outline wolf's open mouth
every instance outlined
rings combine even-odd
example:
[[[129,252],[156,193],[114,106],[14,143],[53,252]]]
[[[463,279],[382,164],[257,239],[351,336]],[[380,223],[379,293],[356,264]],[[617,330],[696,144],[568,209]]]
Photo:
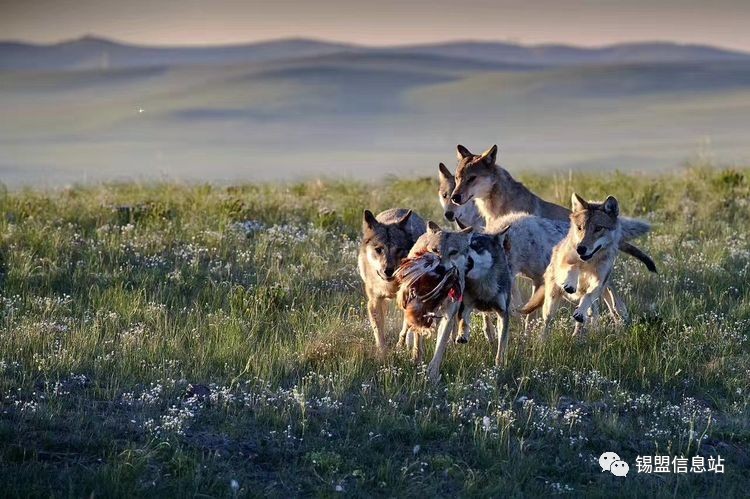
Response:
[[[586,255],[582,255],[580,256],[581,260],[586,261],[587,261],[593,257],[601,248],[601,245],[598,245],[590,254]]]

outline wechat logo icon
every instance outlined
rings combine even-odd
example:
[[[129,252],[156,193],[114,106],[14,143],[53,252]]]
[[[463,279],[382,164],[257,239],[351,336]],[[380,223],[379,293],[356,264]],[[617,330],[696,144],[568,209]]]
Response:
[[[613,475],[622,477],[627,476],[629,469],[629,465],[620,459],[619,455],[613,452],[604,452],[599,458],[599,464],[603,472],[604,471],[610,471]]]

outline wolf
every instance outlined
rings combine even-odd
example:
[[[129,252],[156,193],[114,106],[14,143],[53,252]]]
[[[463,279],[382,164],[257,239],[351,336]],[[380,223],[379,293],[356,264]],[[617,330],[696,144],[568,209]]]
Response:
[[[581,332],[593,305],[600,297],[607,286],[622,241],[644,235],[651,229],[647,222],[620,217],[618,200],[610,195],[603,203],[585,201],[579,194],[573,193],[571,203],[570,228],[566,237],[555,246],[549,265],[544,273],[544,284],[537,289],[529,302],[520,309],[520,313],[527,314],[543,306],[544,334],[548,334],[550,321],[559,304],[561,297],[577,304],[573,317],[577,323],[575,333]]]
[[[477,232],[482,232],[486,224],[484,218],[477,208],[475,200],[459,205],[452,202],[451,197],[456,185],[455,177],[444,163],[439,163],[439,171],[438,178],[439,182],[438,193],[439,201],[443,210],[444,218],[449,222],[454,223],[460,227],[465,227],[470,226]]]
[[[473,200],[482,216],[488,221],[512,212],[524,212],[544,218],[567,221],[570,214],[569,210],[559,205],[545,201],[534,194],[520,182],[514,179],[507,170],[496,164],[497,154],[496,144],[480,155],[475,155],[462,145],[457,145],[457,155],[459,162],[455,176],[455,187],[450,198],[455,205],[462,206]],[[657,271],[652,259],[640,249],[626,241],[621,241],[619,249],[641,261],[652,273]]]
[[[457,268],[463,294],[457,300],[447,299],[440,305],[441,320],[438,326],[437,342],[434,354],[427,370],[428,377],[433,383],[439,380],[441,363],[452,332],[458,320],[464,330],[468,327],[467,319],[472,309],[476,308],[482,311],[496,313],[499,333],[496,362],[500,364],[506,357],[507,351],[510,305],[510,292],[512,278],[504,256],[503,246],[504,230],[492,235],[472,234],[472,229],[468,228],[458,232],[444,230],[433,222],[428,222],[427,230],[417,241],[410,252],[410,258],[426,251],[438,255],[442,266],[448,269]],[[414,348],[421,352],[422,335],[417,335]]]
[[[491,233],[481,234],[472,234],[469,246],[463,301],[459,310],[458,337],[457,342],[468,341],[469,335],[470,316],[473,309],[482,312],[486,323],[491,322],[491,316],[496,315],[498,335],[495,361],[496,365],[504,364],[507,360],[508,345],[510,334],[509,330],[512,288],[514,276],[507,259],[505,238],[509,225]],[[485,334],[489,333],[485,327]],[[489,342],[492,337],[487,336]]]
[[[544,283],[544,273],[549,263],[554,246],[567,235],[570,223],[568,219],[564,220],[549,219],[522,212],[513,212],[490,221],[489,232],[494,233],[505,227],[509,229],[504,241],[509,266],[513,276],[520,275],[530,280],[532,284],[532,292]],[[456,206],[449,200],[455,185],[455,178],[445,164],[439,163],[439,197],[446,219],[454,221],[461,230],[467,226],[464,221],[476,224],[471,226],[478,231],[485,227],[484,219],[479,212],[474,199],[460,206]],[[622,321],[627,320],[627,310],[621,306],[617,307],[617,298],[609,285],[604,293],[604,301],[615,320]],[[487,316],[483,315],[485,336],[490,340],[494,335],[492,325]],[[520,307],[524,302],[520,297],[517,286],[513,286],[513,301]],[[468,335],[459,334],[456,338],[456,342],[463,343],[468,341]],[[529,325],[528,314],[524,323],[527,330]],[[477,218],[482,220],[481,225],[474,222]]]
[[[426,231],[425,223],[421,217],[407,209],[389,209],[374,216],[371,211],[365,210],[363,215],[362,238],[358,254],[358,270],[363,282],[368,302],[367,307],[369,319],[373,329],[377,349],[382,355],[387,351],[384,335],[387,301],[395,297],[398,289],[394,274],[401,262],[405,258],[417,239]],[[399,338],[407,336],[408,330],[405,320]]]
[[[454,223],[460,230],[470,226],[475,232],[483,232],[485,227],[485,219],[479,212],[474,201],[461,205],[457,205],[452,202],[450,198],[455,187],[455,178],[445,164],[439,163],[439,179],[438,196],[446,221]],[[491,314],[482,314],[483,322],[483,329],[485,336],[490,343],[494,343],[496,334],[492,322],[492,318]],[[458,334],[454,340],[458,343],[467,343],[469,338],[468,331],[466,328],[467,334]]]

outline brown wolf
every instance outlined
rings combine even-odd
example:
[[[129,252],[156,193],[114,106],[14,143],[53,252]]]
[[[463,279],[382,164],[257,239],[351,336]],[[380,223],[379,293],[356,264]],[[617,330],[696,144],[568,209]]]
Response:
[[[387,352],[384,335],[387,301],[395,297],[398,289],[398,284],[393,275],[418,238],[426,229],[423,219],[408,209],[389,209],[375,216],[368,210],[364,210],[363,227],[363,234],[358,256],[358,270],[363,281],[368,301],[367,305],[369,318],[373,328],[376,345],[381,354]],[[399,338],[407,336],[407,327],[405,321]]]
[[[591,312],[591,307],[599,298],[606,287],[618,253],[620,244],[625,238],[632,238],[646,234],[651,227],[645,222],[619,217],[619,202],[611,195],[602,203],[589,202],[574,193],[572,197],[572,212],[570,216],[571,225],[567,236],[554,247],[550,263],[544,274],[544,285],[538,288],[528,303],[520,309],[520,313],[527,314],[543,305],[543,316],[546,336],[551,318],[562,297],[578,305],[572,316],[577,321],[576,332],[582,331],[582,327]]]
[[[457,145],[457,155],[459,162],[455,177],[455,187],[451,195],[451,201],[457,205],[461,206],[473,200],[482,215],[488,222],[513,212],[524,212],[541,217],[556,220],[567,220],[570,214],[569,210],[556,204],[548,202],[535,195],[520,182],[514,179],[507,170],[496,164],[497,146],[495,145],[480,155],[475,155],[462,145]],[[619,249],[637,258],[652,272],[656,272],[656,268],[652,259],[640,249],[625,241],[621,241]]]

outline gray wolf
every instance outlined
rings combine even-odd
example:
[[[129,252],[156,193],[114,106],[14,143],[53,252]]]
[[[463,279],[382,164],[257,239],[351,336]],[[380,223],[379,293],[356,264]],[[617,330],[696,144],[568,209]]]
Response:
[[[572,196],[572,212],[570,216],[570,228],[566,237],[555,246],[549,265],[544,273],[544,284],[536,290],[533,296],[519,312],[526,314],[543,306],[543,318],[545,325],[545,336],[548,332],[550,321],[562,297],[577,304],[573,317],[577,323],[575,333],[581,332],[593,305],[600,297],[607,286],[618,254],[621,242],[625,239],[630,239],[646,234],[650,229],[649,224],[638,220],[628,219],[619,216],[619,204],[615,197],[610,196],[602,203],[588,202],[574,192]]]
[[[470,244],[462,306],[459,311],[458,338],[468,342],[469,335],[470,315],[473,309],[484,313],[485,325],[491,321],[491,315],[495,314],[497,321],[497,347],[495,359],[496,366],[506,362],[508,349],[511,297],[514,276],[507,259],[505,238],[510,226],[506,226],[495,231],[485,234],[472,234]],[[485,331],[488,341],[492,339],[489,332],[485,326]]]
[[[358,270],[363,281],[368,302],[367,304],[368,314],[373,330],[377,349],[382,354],[386,352],[386,345],[384,335],[387,301],[395,297],[399,286],[393,275],[416,241],[425,232],[426,227],[422,218],[406,209],[389,209],[375,216],[368,210],[364,211],[361,242],[358,255]],[[405,321],[399,338],[408,334]]]
[[[569,219],[561,220],[545,218],[522,212],[512,212],[489,221],[488,232],[494,233],[507,226],[509,228],[504,241],[509,266],[513,276],[520,275],[532,281],[532,292],[544,283],[544,273],[550,261],[553,248],[567,234],[570,224]],[[477,231],[485,227],[484,219],[479,212],[474,199],[460,206],[456,206],[449,200],[455,185],[455,178],[442,162],[439,167],[439,198],[443,207],[446,219],[454,221],[460,229],[466,227],[465,220],[472,224],[478,218],[482,220],[482,224],[470,225]],[[624,307],[615,307],[616,297],[609,286],[604,294],[604,300],[615,320],[625,320],[627,313]],[[483,315],[485,336],[489,339],[495,335],[490,321]],[[513,286],[513,300],[519,307],[524,303],[519,296],[517,287]],[[468,340],[468,335],[458,334],[456,342],[464,342]]]
[[[455,187],[450,198],[454,204],[461,206],[473,200],[482,216],[489,221],[512,212],[524,212],[544,218],[567,221],[570,214],[569,210],[556,204],[548,202],[535,195],[520,182],[514,179],[507,170],[496,164],[497,154],[497,145],[493,146],[480,155],[475,155],[463,146],[457,145],[457,155],[459,162],[455,176]],[[641,250],[626,241],[622,241],[619,249],[637,258],[652,272],[656,272],[656,267],[652,259]]]
[[[451,335],[458,321],[460,334],[468,334],[468,317],[473,309],[496,314],[499,332],[496,362],[500,363],[507,354],[510,302],[510,293],[512,277],[506,261],[503,246],[504,230],[492,235],[471,234],[472,229],[468,228],[458,232],[444,230],[436,224],[429,222],[427,232],[418,239],[409,254],[411,259],[427,252],[437,255],[443,268],[457,270],[463,293],[459,299],[445,299],[440,305],[436,313],[440,314],[435,352],[427,371],[429,379],[434,382],[439,379],[440,366]],[[407,301],[404,295],[410,291],[402,287],[399,291],[399,303],[403,304]],[[420,353],[422,339],[420,334],[413,348]]]
[[[439,163],[439,178],[438,197],[446,220],[456,224],[460,227],[471,227],[477,232],[483,232],[485,225],[485,220],[479,211],[474,200],[458,205],[452,202],[451,198],[456,185],[455,177],[443,163]]]

